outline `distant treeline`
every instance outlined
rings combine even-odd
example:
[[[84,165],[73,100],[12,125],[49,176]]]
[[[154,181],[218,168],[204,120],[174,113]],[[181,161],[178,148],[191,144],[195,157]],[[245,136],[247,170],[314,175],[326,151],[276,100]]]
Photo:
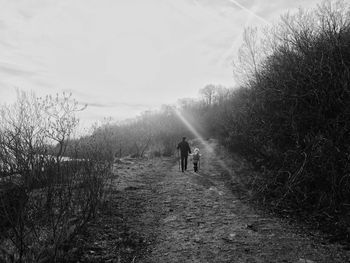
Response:
[[[176,105],[163,105],[159,110],[146,112],[135,118],[118,123],[110,121],[94,126],[90,135],[70,140],[65,151],[65,155],[75,158],[82,158],[76,153],[81,153],[85,152],[84,148],[95,148],[100,155],[95,157],[102,160],[110,160],[127,156],[138,157],[170,156],[176,154],[176,146],[184,136],[190,139],[200,136],[203,138],[211,137],[217,128],[212,127],[213,123],[220,123],[220,119],[217,118],[215,109],[219,107],[225,102],[233,91],[222,86],[208,85],[200,90],[201,98],[194,99],[188,98],[180,99]]]

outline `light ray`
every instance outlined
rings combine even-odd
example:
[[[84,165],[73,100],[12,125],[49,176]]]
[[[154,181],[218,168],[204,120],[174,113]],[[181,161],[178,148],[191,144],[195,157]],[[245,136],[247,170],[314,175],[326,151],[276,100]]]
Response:
[[[206,141],[203,137],[190,123],[186,118],[179,110],[175,109],[175,113],[180,120],[193,134],[200,142],[208,153],[213,154],[214,152],[214,148],[208,143]],[[229,168],[222,160],[218,159],[215,161],[217,161],[221,168],[230,174],[232,173],[232,169]]]

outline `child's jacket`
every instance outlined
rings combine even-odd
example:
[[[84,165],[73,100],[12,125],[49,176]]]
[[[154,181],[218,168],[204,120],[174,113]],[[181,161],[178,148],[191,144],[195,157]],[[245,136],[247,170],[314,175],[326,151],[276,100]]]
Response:
[[[192,157],[193,158],[193,162],[195,163],[199,161],[200,157],[200,155],[197,151],[197,153],[194,153]]]

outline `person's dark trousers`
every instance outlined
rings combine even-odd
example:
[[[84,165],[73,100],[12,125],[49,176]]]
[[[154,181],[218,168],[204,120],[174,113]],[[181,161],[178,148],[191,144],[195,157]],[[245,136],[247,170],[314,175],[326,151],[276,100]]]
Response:
[[[182,172],[185,170],[187,170],[187,161],[188,157],[186,154],[185,156],[181,156],[181,164]]]

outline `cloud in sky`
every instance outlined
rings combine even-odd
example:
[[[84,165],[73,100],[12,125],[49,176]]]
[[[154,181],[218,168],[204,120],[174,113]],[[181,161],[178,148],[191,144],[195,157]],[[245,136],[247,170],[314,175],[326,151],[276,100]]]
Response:
[[[313,5],[317,1],[299,0],[294,1],[280,0],[263,1],[259,0],[150,0],[146,1],[138,0],[59,0],[0,0],[0,58],[1,94],[0,103],[14,99],[15,94],[14,87],[34,90],[40,95],[70,90],[78,101],[87,101],[91,104],[82,115],[86,122],[105,116],[111,116],[117,118],[128,118],[145,110],[155,108],[163,104],[176,102],[179,98],[197,96],[199,89],[209,83],[215,83],[231,86],[235,84],[232,76],[231,59],[239,45],[244,27],[251,25],[260,25],[264,22],[269,23],[287,9]]]
[[[11,75],[20,76],[31,76],[35,74],[34,72],[28,70],[22,69],[17,65],[13,65],[6,63],[0,63],[0,74],[3,73]]]

